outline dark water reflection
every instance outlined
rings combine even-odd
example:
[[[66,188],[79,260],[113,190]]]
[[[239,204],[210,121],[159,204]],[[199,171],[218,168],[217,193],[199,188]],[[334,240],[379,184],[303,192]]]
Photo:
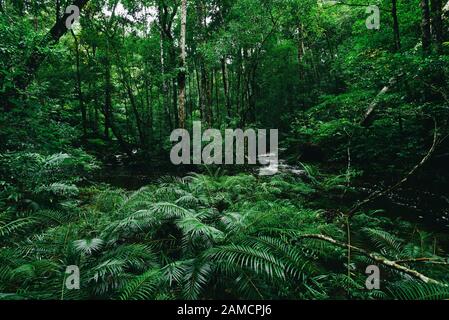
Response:
[[[94,174],[93,178],[94,182],[105,183],[115,187],[127,190],[137,190],[146,185],[157,182],[158,179],[164,176],[177,176],[182,177],[195,170],[194,166],[176,166],[169,164],[158,164],[150,163],[148,164],[130,165],[110,164],[106,164]]]

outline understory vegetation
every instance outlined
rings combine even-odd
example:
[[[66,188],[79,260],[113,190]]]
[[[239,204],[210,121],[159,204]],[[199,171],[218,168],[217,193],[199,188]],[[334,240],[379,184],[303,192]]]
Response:
[[[334,210],[343,193],[353,191],[346,186],[347,177],[322,174],[312,167],[306,166],[302,177],[281,174],[268,178],[245,174],[226,176],[218,171],[210,175],[193,174],[183,178],[164,177],[157,183],[132,191],[93,186],[80,188],[62,183],[44,184],[36,188],[43,199],[53,199],[46,205],[28,201],[32,209],[19,211],[12,209],[3,212],[0,233],[3,248],[0,252],[0,286],[3,299],[220,299],[228,298],[269,299],[390,299],[433,299],[449,297],[446,253],[439,237],[399,218],[390,219],[378,211],[357,212],[350,220],[342,211]],[[381,263],[382,277],[380,290],[366,290],[366,266],[379,264],[367,252],[374,252],[382,259],[393,261],[433,278],[426,283],[415,276]],[[67,290],[65,286],[66,268],[69,264],[80,267],[80,290]],[[63,167],[69,156],[59,155],[45,160],[41,168],[53,172]],[[348,252],[346,244],[365,250]],[[323,197],[327,199],[329,208],[322,207]],[[323,241],[322,235],[339,243]]]
[[[439,0],[374,0],[381,13],[380,28],[367,28],[366,1],[276,0],[46,0],[32,1],[0,0],[0,300],[156,299],[161,300],[190,299],[449,299],[449,152],[449,31],[449,4]],[[172,129],[184,128],[190,131],[194,121],[201,121],[203,128],[279,129],[280,171],[272,176],[260,176],[255,165],[232,166],[204,165],[174,167],[169,159]],[[67,30],[67,5],[74,4],[81,10],[80,20]],[[69,266],[79,268],[79,289],[68,288]],[[370,271],[373,266],[380,269],[379,286],[374,289]]]

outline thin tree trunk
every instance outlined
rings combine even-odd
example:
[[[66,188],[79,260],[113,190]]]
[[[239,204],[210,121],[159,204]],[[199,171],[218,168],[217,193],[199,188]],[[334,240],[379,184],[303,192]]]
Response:
[[[397,13],[397,0],[392,0],[392,8],[391,12],[393,20],[393,27],[394,35],[395,49],[396,51],[400,51],[401,47],[400,34],[398,18]]]
[[[421,4],[420,2],[422,13],[421,25],[422,31],[422,42],[423,54],[426,55],[430,54],[431,48],[431,34],[430,13],[429,0],[421,0]]]
[[[227,116],[228,116],[229,120],[231,117],[231,104],[230,100],[229,91],[227,72],[227,68],[226,59],[223,57],[221,60],[222,75],[223,87],[225,99]]]
[[[210,125],[211,123],[210,97],[210,89],[208,75],[205,66],[204,61],[200,61],[201,71],[201,101],[203,121],[204,122]]]
[[[111,80],[110,63],[109,58],[105,58],[107,59],[105,67],[105,92],[104,115],[104,135],[106,140],[110,139],[109,138],[109,130],[111,125],[110,121],[111,109],[112,105],[111,88]]]
[[[304,35],[302,34],[304,33],[303,28],[304,30],[303,24],[299,24],[298,31],[299,35],[297,49],[298,69],[300,83],[303,83],[304,79],[304,75],[303,60],[305,53]]]
[[[56,17],[55,21],[57,21],[59,18],[61,10],[61,0],[56,0],[55,7],[55,19]]]
[[[77,91],[80,109],[82,118],[83,138],[83,140],[85,140],[87,136],[87,115],[86,108],[83,101],[83,97],[81,85],[80,61],[79,44],[78,40],[73,30],[71,30],[71,33],[75,43],[75,49],[76,65],[77,87]]]
[[[167,101],[168,103],[168,89],[167,82],[165,78],[165,63],[164,42],[165,36],[163,32],[161,30],[160,37],[160,60],[161,66],[162,88],[162,93],[163,105],[167,119],[170,129],[171,132],[172,128],[172,121],[171,119],[169,107]]]
[[[439,53],[441,53],[442,49],[443,41],[443,34],[442,11],[442,0],[431,0],[431,24],[432,28],[433,38],[435,42],[437,51]]]
[[[218,76],[218,69],[215,71],[214,72],[215,91],[215,96],[216,114],[216,120],[218,124],[220,124],[221,116],[219,104],[219,95]]]
[[[186,70],[185,72],[186,64],[186,31],[187,9],[187,0],[181,0],[181,23],[180,46],[180,70],[178,74],[178,112],[179,128],[185,128],[186,114],[185,107],[186,85]]]
[[[148,145],[151,145],[153,140],[153,110],[151,98],[152,86],[151,82],[150,84],[147,77],[145,77],[145,98],[147,109],[147,121],[146,119],[148,130]]]

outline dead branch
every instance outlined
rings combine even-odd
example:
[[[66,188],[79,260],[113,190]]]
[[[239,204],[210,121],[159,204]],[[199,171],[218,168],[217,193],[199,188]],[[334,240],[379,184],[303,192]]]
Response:
[[[377,253],[369,252],[364,249],[351,245],[321,234],[304,234],[299,236],[300,238],[304,239],[308,238],[311,239],[315,239],[325,241],[343,248],[346,248],[354,253],[360,254],[370,258],[376,262],[385,266],[391,269],[397,270],[423,282],[427,284],[433,284],[445,286],[445,284],[433,279],[426,276],[415,270],[406,267],[401,265],[394,261],[388,259]]]

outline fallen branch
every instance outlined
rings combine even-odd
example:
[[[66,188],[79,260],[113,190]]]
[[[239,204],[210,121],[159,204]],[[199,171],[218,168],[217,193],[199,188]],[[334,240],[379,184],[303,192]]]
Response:
[[[346,248],[354,253],[360,254],[370,258],[376,262],[383,265],[406,274],[427,284],[433,284],[445,286],[445,284],[433,279],[426,276],[415,270],[406,267],[401,265],[394,261],[388,259],[379,254],[375,253],[369,252],[363,249],[340,241],[324,235],[318,234],[304,234],[299,236],[299,238],[306,239],[304,238],[315,239],[325,241],[343,248]]]
[[[442,261],[441,262],[441,258],[428,258],[424,257],[422,258],[415,258],[399,260],[398,260],[394,262],[399,264],[406,263],[419,263],[423,262],[427,263],[445,265],[449,265],[449,263]]]

